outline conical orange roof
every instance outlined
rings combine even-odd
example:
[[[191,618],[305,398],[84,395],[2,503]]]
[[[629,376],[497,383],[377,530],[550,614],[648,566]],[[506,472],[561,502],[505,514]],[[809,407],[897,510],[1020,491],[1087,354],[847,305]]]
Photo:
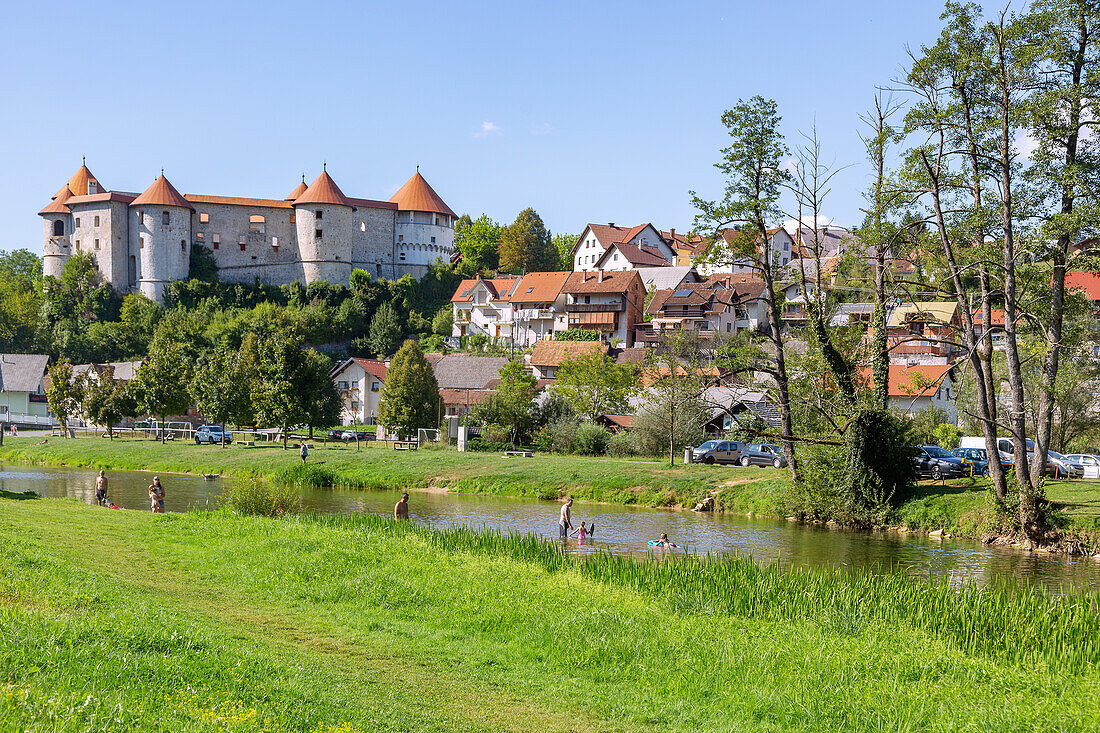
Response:
[[[351,207],[352,205],[325,170],[299,197],[294,200],[295,205],[308,203],[315,204],[336,204]]]
[[[70,179],[67,184],[67,187],[74,196],[81,196],[96,193],[103,193],[105,190],[87,167],[83,164]],[[94,188],[90,188],[88,184],[94,184]]]
[[[308,188],[304,181],[304,175],[302,181],[298,185],[284,200],[293,201],[299,198]]]
[[[52,202],[39,212],[40,215],[51,214],[67,214],[72,212],[65,204],[65,202],[74,196],[66,185],[53,199]]]
[[[149,205],[154,206],[172,206],[193,209],[192,205],[182,196],[162,174],[154,183],[132,202],[131,206]]]
[[[428,212],[446,214],[454,218],[455,214],[417,171],[391,198],[389,202],[398,204],[399,210]]]

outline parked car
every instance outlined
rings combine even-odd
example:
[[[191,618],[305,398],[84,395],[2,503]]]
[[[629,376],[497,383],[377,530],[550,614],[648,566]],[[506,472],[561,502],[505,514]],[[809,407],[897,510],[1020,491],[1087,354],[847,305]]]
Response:
[[[985,449],[979,448],[957,448],[949,451],[950,455],[961,460],[967,475],[979,475],[985,477],[989,477],[990,473],[988,457]]]
[[[1090,454],[1071,454],[1064,457],[1072,463],[1082,465],[1083,477],[1092,478],[1100,478],[1100,457]]]
[[[333,429],[328,432],[327,436],[327,440],[342,440],[342,436],[344,431],[341,429]]]
[[[914,466],[919,477],[929,477],[936,480],[963,476],[967,475],[969,469],[964,467],[961,459],[951,455],[948,451],[936,445],[914,446],[915,454],[913,458]]]
[[[1070,460],[1065,455],[1052,451],[1048,451],[1048,470],[1052,463],[1057,469],[1057,477],[1080,478],[1084,476],[1084,465]]]
[[[356,440],[363,441],[375,439],[375,434],[362,431],[345,430],[340,433],[340,438],[345,441],[351,441]]]
[[[776,468],[781,468],[788,465],[779,446],[770,444],[747,444],[741,451],[740,465],[744,467],[755,465],[762,467],[769,466]]]
[[[708,464],[721,463],[735,464],[740,461],[744,444],[736,441],[720,440],[709,440],[694,449],[692,458],[693,462],[699,462]]]
[[[194,438],[196,444],[208,443],[209,444],[221,444],[223,441],[223,430],[221,426],[217,425],[205,425],[200,427],[195,431]],[[228,431],[224,431],[224,444],[230,444],[233,442],[232,433]]]

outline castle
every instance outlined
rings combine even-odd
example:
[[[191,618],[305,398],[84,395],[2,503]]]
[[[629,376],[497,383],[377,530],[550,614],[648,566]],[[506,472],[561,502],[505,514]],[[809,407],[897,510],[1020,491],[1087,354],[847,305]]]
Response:
[[[348,284],[353,268],[361,268],[376,277],[421,276],[435,260],[449,261],[454,250],[455,214],[417,171],[387,202],[346,197],[325,169],[308,187],[303,181],[283,200],[180,194],[163,174],[141,194],[110,191],[83,164],[40,213],[44,220],[44,274],[60,277],[67,259],[75,252],[91,253],[99,273],[121,293],[137,291],[159,302],[168,283],[187,278],[192,249],[200,244],[212,253],[221,281],[284,284],[297,280],[306,284],[318,280]]]

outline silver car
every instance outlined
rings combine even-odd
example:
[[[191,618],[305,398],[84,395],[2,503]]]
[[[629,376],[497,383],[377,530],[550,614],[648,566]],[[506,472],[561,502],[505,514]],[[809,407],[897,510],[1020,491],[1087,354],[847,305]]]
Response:
[[[709,440],[694,449],[692,458],[693,462],[711,464],[718,463],[737,464],[740,460],[744,444],[736,441],[720,440]]]
[[[771,466],[778,469],[788,465],[779,446],[771,444],[749,444],[744,446],[740,460],[740,466],[747,467],[754,465],[762,467]]]

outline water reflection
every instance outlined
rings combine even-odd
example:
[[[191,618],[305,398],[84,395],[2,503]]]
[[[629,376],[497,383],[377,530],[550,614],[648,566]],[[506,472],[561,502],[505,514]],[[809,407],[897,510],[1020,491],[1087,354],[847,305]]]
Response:
[[[1031,580],[1055,591],[1061,587],[1100,588],[1100,562],[1090,558],[1067,558],[985,546],[970,540],[930,538],[916,535],[870,534],[793,524],[780,519],[766,519],[654,509],[575,503],[574,521],[595,522],[595,535],[583,544],[571,538],[566,545],[573,552],[609,551],[642,555],[653,550],[646,543],[664,532],[685,551],[701,554],[737,552],[767,563],[778,562],[785,566],[837,565],[861,568],[901,569],[918,577],[947,578],[954,582],[989,583],[994,577],[1008,575]],[[559,504],[518,498],[413,492],[410,501],[410,519],[445,526],[457,524],[534,533],[556,539]],[[95,471],[77,469],[0,467],[0,488],[12,491],[34,490],[46,496],[71,497],[94,504]],[[396,491],[313,490],[302,493],[305,508],[324,513],[390,513],[400,494]],[[167,491],[166,505],[169,511],[213,507],[224,484],[221,479],[159,473]],[[108,472],[110,498],[122,508],[148,510],[147,488],[152,479],[152,472]]]

